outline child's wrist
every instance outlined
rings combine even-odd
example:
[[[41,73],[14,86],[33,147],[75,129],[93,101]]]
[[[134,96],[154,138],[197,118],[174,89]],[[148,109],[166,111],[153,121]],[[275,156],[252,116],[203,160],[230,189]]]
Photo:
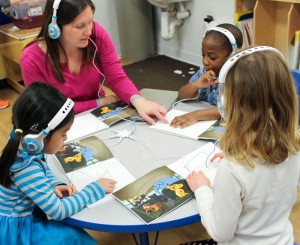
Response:
[[[194,85],[197,90],[203,88],[202,83],[200,81],[196,81],[194,84]]]

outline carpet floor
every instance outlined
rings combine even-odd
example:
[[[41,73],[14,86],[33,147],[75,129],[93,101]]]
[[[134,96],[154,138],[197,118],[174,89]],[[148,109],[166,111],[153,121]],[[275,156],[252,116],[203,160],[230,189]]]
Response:
[[[152,57],[145,60],[134,63],[123,67],[127,75],[133,82],[139,90],[143,88],[149,88],[167,90],[178,91],[180,87],[184,85],[188,82],[190,78],[199,68],[199,67],[162,55]]]

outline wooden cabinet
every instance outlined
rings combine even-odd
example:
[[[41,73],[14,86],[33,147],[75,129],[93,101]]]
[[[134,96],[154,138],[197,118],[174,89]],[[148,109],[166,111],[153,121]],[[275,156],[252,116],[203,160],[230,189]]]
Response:
[[[294,1],[279,1],[261,0],[257,0],[254,10],[254,43],[257,45],[265,45],[272,46],[278,49],[285,55],[287,55],[289,46],[293,39],[296,31],[300,30],[300,0]]]
[[[235,14],[243,11],[252,10],[254,15],[253,21],[254,25],[253,30],[253,39],[255,45],[263,45],[272,46],[278,49],[287,57],[289,46],[293,39],[296,31],[300,30],[300,0],[255,0],[257,1],[249,0],[235,0]]]
[[[25,29],[19,30],[15,30],[13,24],[8,24],[0,26],[0,55],[2,56],[6,75],[7,80],[8,84],[19,92],[24,91],[23,81],[20,68],[20,56],[23,49],[26,45],[36,37],[40,30],[40,28]]]

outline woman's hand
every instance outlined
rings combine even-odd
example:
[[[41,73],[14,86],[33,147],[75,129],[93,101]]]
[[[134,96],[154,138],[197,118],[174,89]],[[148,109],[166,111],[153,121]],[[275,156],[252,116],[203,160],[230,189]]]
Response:
[[[60,198],[61,198],[69,196],[74,195],[77,191],[75,187],[75,186],[59,185],[58,185],[53,188],[54,193]]]
[[[101,187],[105,193],[111,193],[113,190],[115,186],[116,182],[115,180],[107,178],[102,178],[96,181]]]
[[[164,123],[168,123],[167,119],[165,117],[167,110],[157,103],[150,101],[149,101],[142,97],[135,99],[133,106],[135,107],[141,117],[145,120],[150,124],[152,125],[156,122],[155,121],[151,116],[153,116],[157,118],[159,120],[163,121]]]
[[[202,171],[196,172],[197,171],[193,171],[187,176],[186,180],[191,190],[194,192],[200,187],[203,186],[210,186],[210,182],[209,180]]]

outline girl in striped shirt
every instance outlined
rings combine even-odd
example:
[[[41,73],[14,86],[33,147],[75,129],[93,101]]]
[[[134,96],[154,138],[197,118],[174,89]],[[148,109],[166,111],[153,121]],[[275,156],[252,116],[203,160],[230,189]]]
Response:
[[[66,134],[74,121],[73,101],[64,97],[57,89],[45,83],[36,82],[27,87],[16,101],[12,109],[12,116],[13,130],[0,158],[0,243],[13,245],[34,244],[82,244],[97,244],[84,230],[69,226],[59,221],[64,219],[78,212],[84,208],[100,199],[113,190],[115,184],[114,180],[103,178],[86,186],[82,191],[76,192],[74,187],[65,185],[56,180],[45,159],[44,153],[55,154],[62,146],[67,138]]]

